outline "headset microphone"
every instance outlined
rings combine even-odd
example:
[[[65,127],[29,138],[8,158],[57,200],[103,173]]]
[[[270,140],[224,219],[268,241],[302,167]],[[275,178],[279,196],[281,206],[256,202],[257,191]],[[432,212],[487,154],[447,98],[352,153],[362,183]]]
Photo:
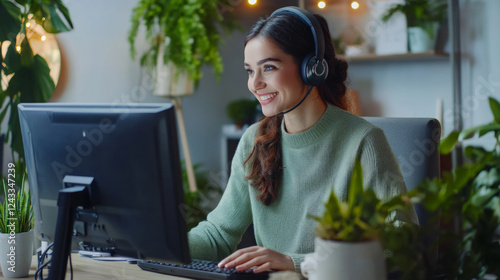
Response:
[[[305,99],[309,94],[311,91],[313,87],[314,86],[309,86],[309,87],[306,93],[302,99],[294,106],[292,108],[277,114],[277,116],[281,116],[293,110],[299,106]]]

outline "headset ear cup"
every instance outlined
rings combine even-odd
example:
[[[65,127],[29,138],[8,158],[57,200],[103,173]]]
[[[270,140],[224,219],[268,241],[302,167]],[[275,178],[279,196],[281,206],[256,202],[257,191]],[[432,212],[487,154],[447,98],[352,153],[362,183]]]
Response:
[[[325,81],[328,74],[328,65],[324,59],[318,61],[314,55],[308,55],[303,61],[301,67],[301,75],[303,80],[305,84],[313,86],[318,86]]]
[[[312,55],[307,55],[302,62],[301,69],[301,75],[303,82],[307,85],[312,85],[314,86],[311,82],[310,78],[312,71],[311,71],[314,64],[316,60],[314,55],[310,54]]]

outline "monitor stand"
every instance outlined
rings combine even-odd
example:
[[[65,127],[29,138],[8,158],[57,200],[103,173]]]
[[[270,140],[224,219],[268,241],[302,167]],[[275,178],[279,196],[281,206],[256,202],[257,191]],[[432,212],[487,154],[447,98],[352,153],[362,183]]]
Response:
[[[77,207],[82,207],[86,208],[90,207],[90,192],[91,186],[94,180],[92,177],[74,176],[65,176],[63,182],[64,188],[59,191],[58,202],[58,214],[54,241],[54,245],[48,279],[51,280],[61,280],[65,279],[67,261],[70,253],[73,227],[75,219],[75,215]]]

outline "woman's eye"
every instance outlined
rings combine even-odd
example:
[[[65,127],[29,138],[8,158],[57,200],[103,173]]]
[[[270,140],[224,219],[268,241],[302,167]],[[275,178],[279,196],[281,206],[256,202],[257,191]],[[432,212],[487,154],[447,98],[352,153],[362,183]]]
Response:
[[[254,71],[250,69],[244,69],[247,71],[248,75],[250,75],[254,73]]]
[[[271,65],[266,65],[268,66],[264,66],[264,70],[266,71],[270,71],[276,69],[276,67]]]

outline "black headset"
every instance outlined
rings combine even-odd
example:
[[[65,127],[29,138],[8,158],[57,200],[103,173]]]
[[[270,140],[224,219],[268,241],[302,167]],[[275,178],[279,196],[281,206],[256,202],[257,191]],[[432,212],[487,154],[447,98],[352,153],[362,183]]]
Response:
[[[324,58],[325,43],[321,26],[313,14],[301,8],[291,6],[281,8],[273,12],[271,16],[286,14],[294,15],[310,27],[313,37],[315,46],[315,50],[314,54],[308,54],[302,62],[300,71],[302,79],[306,85],[314,86],[318,86],[326,80],[328,73],[328,65]]]

